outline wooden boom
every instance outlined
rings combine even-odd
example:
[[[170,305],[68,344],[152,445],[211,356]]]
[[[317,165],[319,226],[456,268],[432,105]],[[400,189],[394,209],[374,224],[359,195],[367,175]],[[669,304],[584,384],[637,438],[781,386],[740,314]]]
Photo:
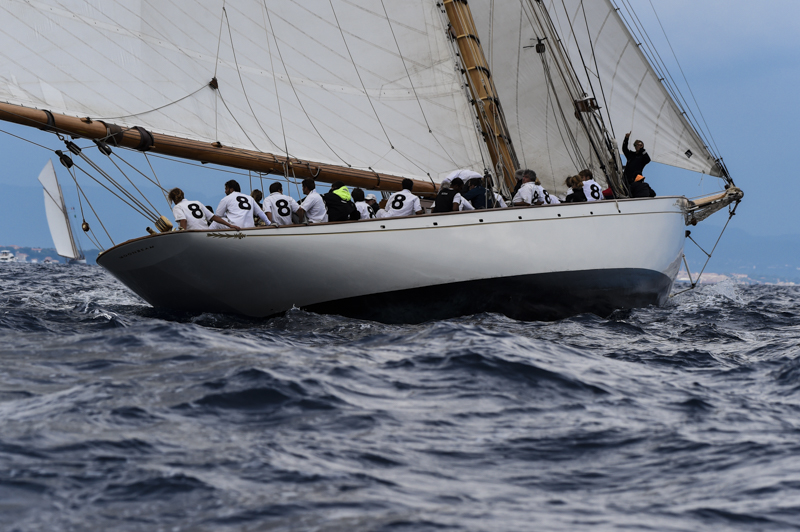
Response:
[[[292,158],[205,142],[150,132],[141,127],[127,128],[89,118],[79,118],[6,103],[0,103],[0,120],[6,121],[71,136],[103,141],[109,144],[144,151],[150,151],[169,156],[257,172],[281,175],[287,174],[301,179],[308,178],[330,183],[341,180],[347,186],[376,190],[399,191],[404,177]],[[413,180],[415,194],[434,195],[438,187],[431,181]]]

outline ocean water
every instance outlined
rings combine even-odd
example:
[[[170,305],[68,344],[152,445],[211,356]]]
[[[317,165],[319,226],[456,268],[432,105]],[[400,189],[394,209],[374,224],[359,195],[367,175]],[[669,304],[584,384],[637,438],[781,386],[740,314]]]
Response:
[[[176,315],[152,309],[99,268],[11,264],[0,270],[0,530],[282,531],[753,530],[800,530],[800,288],[720,283],[680,295],[664,307],[619,312],[608,319],[584,315],[552,323],[526,323],[488,314],[408,326],[393,326],[296,311],[271,320],[254,320],[218,315]]]

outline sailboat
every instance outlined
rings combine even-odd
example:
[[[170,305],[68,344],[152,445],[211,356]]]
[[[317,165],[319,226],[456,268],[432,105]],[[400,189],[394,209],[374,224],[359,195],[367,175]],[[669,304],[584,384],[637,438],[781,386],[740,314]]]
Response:
[[[5,3],[6,26],[1,32],[0,119],[51,131],[67,144],[58,156],[66,167],[91,158],[68,137],[94,140],[101,158],[128,149],[278,176],[290,183],[307,178],[388,192],[400,190],[403,178],[413,179],[413,193],[431,198],[451,171],[465,168],[487,176],[487,184],[510,200],[518,168],[532,168],[550,194],[565,194],[564,178],[586,168],[615,192],[613,200],[319,224],[216,231],[173,231],[167,219],[153,220],[160,231],[103,250],[97,263],[154,307],[267,317],[295,307],[387,322],[410,323],[482,312],[499,312],[518,319],[554,319],[581,312],[609,313],[615,309],[665,303],[682,262],[687,229],[720,209],[735,209],[743,195],[663,77],[650,61],[611,0],[406,0],[392,3],[381,0],[199,0],[189,5],[179,0],[88,1],[75,4],[54,0]],[[719,191],[705,197],[628,198],[617,133],[629,131],[643,141],[653,161],[720,178]]]
[[[48,160],[38,178],[43,187],[45,210],[51,235],[58,255],[67,259],[68,264],[86,264],[85,256],[76,244],[60,185],[58,181],[52,161]]]

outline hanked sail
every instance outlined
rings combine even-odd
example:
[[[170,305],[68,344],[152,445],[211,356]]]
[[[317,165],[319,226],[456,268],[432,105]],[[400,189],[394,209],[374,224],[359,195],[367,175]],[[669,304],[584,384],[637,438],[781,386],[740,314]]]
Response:
[[[490,0],[470,0],[470,4],[505,112],[516,153],[522,164],[536,170],[545,186],[557,191],[564,191],[564,178],[582,168],[593,167],[597,174],[607,148],[597,130],[588,132],[576,115],[576,101],[594,98],[602,115],[604,125],[620,144],[625,133],[632,131],[633,139],[642,139],[653,161],[707,174],[722,175],[716,161],[661,82],[609,0],[512,0],[501,2]],[[541,38],[547,52],[539,55],[535,46]],[[589,119],[589,113],[582,111],[583,119]]]
[[[4,20],[16,22],[0,27],[0,101],[129,126],[142,126],[154,132],[320,162],[437,181],[455,168],[485,168],[483,149],[439,6],[432,0],[377,1],[373,0],[225,0],[129,0],[121,3],[102,0],[6,0],[0,8]]]
[[[82,259],[83,255],[77,249],[70,227],[67,210],[64,202],[63,195],[52,163],[49,159],[37,178],[43,186],[45,210],[52,238],[58,255],[71,259]]]

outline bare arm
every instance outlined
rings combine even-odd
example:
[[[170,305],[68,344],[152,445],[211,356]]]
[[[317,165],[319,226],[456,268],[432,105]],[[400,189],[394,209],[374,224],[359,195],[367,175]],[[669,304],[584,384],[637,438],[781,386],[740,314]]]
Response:
[[[241,230],[240,226],[233,225],[221,217],[215,214],[211,219],[214,221],[231,228],[237,230]],[[186,222],[182,220],[182,222],[184,222],[185,223]]]

